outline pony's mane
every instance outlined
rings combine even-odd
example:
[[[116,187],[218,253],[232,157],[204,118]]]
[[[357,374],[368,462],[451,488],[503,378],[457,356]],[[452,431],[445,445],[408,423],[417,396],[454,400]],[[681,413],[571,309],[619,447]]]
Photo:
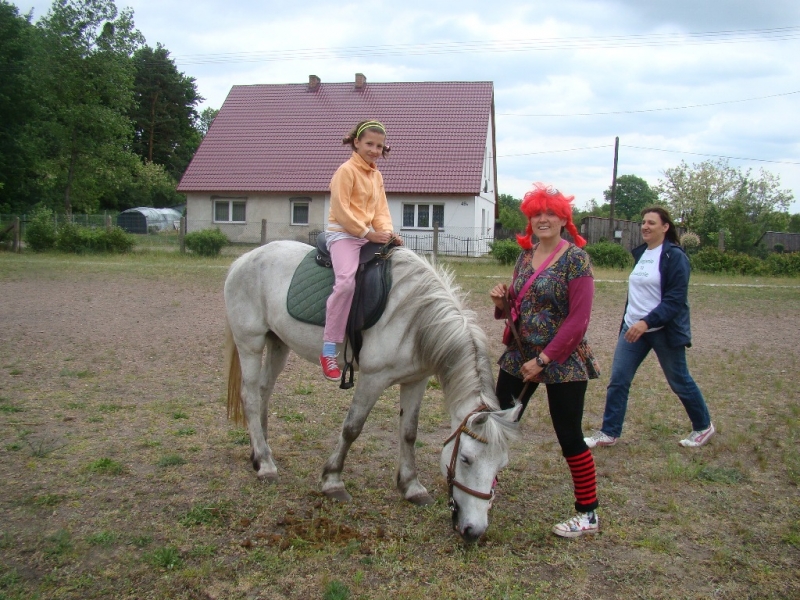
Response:
[[[486,335],[476,322],[475,312],[465,307],[465,295],[455,283],[453,272],[437,265],[405,248],[397,248],[392,256],[392,279],[396,288],[402,282],[407,282],[405,303],[403,309],[410,311],[415,328],[414,347],[423,363],[433,365],[444,392],[449,411],[464,407],[470,409],[477,397],[491,410],[499,410],[499,405],[495,395],[491,366],[488,356]],[[500,440],[506,437],[499,430],[492,435]],[[487,435],[496,429],[490,426],[487,430]]]

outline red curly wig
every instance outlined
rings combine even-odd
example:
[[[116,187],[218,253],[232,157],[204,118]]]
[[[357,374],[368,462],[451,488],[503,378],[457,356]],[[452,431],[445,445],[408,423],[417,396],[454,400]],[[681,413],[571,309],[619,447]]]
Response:
[[[587,244],[586,240],[580,236],[572,219],[572,202],[575,196],[565,196],[558,190],[552,186],[539,182],[535,182],[533,189],[526,193],[521,203],[520,210],[528,219],[527,227],[524,235],[517,235],[517,242],[524,249],[530,249],[532,245],[531,237],[533,233],[530,218],[535,215],[550,210],[560,218],[566,220],[566,228],[577,246],[582,248]]]

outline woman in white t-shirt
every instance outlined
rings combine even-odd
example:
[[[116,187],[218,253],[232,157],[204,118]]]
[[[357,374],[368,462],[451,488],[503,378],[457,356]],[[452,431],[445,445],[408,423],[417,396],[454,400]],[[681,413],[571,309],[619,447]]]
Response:
[[[715,432],[704,397],[689,372],[686,360],[686,348],[691,346],[691,335],[688,300],[689,260],[679,244],[677,232],[668,212],[659,206],[643,209],[641,231],[645,243],[633,250],[635,265],[629,278],[628,299],[612,365],[611,379],[607,389],[605,410],[601,429],[585,440],[590,448],[614,445],[621,434],[626,411],[630,386],[638,368],[651,349],[655,352],[670,387],[682,402],[692,424],[692,432],[678,443],[685,447],[699,447],[705,444]]]

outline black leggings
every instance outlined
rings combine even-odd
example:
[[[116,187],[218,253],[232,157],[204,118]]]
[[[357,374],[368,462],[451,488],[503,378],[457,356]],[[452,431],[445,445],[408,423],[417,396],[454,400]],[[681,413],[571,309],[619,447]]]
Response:
[[[549,409],[553,426],[564,456],[566,458],[578,455],[589,449],[583,438],[582,421],[585,394],[588,381],[573,381],[556,384],[546,384]],[[521,417],[532,395],[539,385],[531,381],[524,395],[520,396],[525,386],[524,381],[500,369],[496,389],[501,409],[513,408],[515,398],[523,404]]]

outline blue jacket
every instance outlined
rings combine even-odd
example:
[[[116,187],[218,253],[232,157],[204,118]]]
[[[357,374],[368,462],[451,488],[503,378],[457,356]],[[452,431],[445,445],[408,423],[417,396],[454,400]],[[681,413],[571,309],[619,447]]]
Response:
[[[691,346],[690,314],[688,300],[688,285],[690,274],[690,267],[688,258],[682,248],[664,239],[659,265],[661,280],[661,303],[643,319],[650,328],[663,327],[667,337],[668,344],[672,347]],[[646,243],[632,250],[632,254],[637,264],[647,247]]]

